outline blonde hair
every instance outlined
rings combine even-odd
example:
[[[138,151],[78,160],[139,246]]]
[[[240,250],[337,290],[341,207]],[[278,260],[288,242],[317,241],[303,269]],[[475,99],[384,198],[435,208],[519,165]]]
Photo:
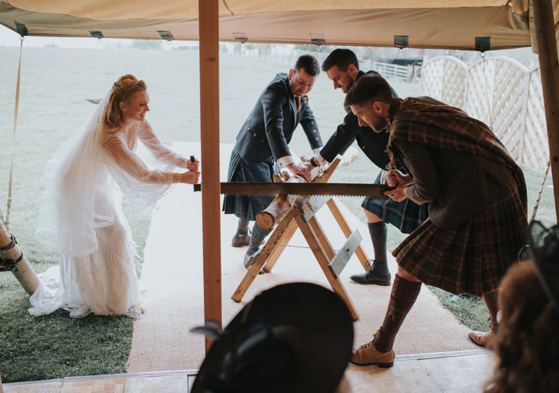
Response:
[[[132,75],[128,74],[119,78],[113,85],[111,94],[109,100],[109,102],[103,115],[103,129],[108,132],[115,133],[121,129],[123,122],[123,114],[119,106],[120,102],[124,102],[132,97],[135,92],[147,90],[147,86],[143,80],[139,80]]]

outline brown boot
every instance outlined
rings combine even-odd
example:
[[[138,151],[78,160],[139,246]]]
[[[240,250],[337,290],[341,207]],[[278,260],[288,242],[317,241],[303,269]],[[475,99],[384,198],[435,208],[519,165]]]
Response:
[[[376,332],[372,341],[360,347],[354,351],[350,359],[350,362],[356,365],[364,366],[367,365],[375,365],[381,368],[389,368],[393,367],[394,360],[395,354],[393,350],[385,353],[380,352],[375,348],[374,343],[376,338],[380,333],[380,329]]]
[[[236,233],[233,238],[231,243],[232,247],[236,247],[238,248],[248,246],[250,243],[250,236],[247,229],[247,231],[243,233],[238,231]]]
[[[495,333],[492,332],[494,331],[485,332],[475,331],[471,331],[468,336],[472,342],[479,346],[484,347],[486,347],[495,337]]]
[[[473,343],[477,345],[482,347],[486,347],[495,337],[495,329],[491,320],[491,316],[487,319],[491,322],[489,324],[490,330],[489,332],[473,331],[468,334],[468,336]]]

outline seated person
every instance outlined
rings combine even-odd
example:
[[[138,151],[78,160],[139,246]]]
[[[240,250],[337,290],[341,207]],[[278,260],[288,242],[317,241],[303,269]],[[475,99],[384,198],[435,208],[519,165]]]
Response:
[[[485,389],[485,393],[510,392],[559,392],[559,241],[558,236],[559,226],[547,230],[537,222],[531,224],[532,242],[531,252],[532,261],[520,263],[512,267],[502,280],[499,298],[501,322],[495,339],[490,345],[494,350],[498,358],[495,372]]]

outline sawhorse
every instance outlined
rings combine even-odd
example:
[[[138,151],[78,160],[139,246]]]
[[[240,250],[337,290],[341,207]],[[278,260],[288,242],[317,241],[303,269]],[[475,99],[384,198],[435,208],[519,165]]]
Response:
[[[248,263],[250,268],[232,296],[233,301],[240,302],[248,289],[262,268],[266,272],[270,272],[297,229],[299,228],[310,247],[333,290],[346,302],[354,320],[358,320],[359,316],[339,277],[352,255],[356,253],[365,270],[369,270],[370,266],[369,259],[360,245],[362,238],[358,230],[352,232],[345,218],[332,197],[315,196],[308,198],[300,198],[288,215],[284,217],[274,230],[271,236],[260,253],[250,259]],[[336,254],[315,216],[318,211],[324,204],[328,206],[347,240]]]

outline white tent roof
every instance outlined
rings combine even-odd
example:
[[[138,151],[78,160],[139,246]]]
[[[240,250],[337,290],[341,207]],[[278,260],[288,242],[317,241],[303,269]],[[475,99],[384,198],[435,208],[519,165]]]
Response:
[[[528,0],[357,0],[350,1],[329,0],[220,0],[220,41],[235,41],[237,37],[245,37],[251,42],[310,44],[313,39],[323,39],[327,45],[381,46],[390,47],[399,45],[416,48],[433,48],[475,50],[499,49],[530,46]],[[168,31],[175,40],[198,40],[198,0],[51,0],[47,1],[29,0],[0,0],[0,23],[15,31],[26,31],[29,36],[88,37],[99,33],[108,38],[162,39]],[[559,18],[557,14],[559,0],[553,0],[556,22]]]

